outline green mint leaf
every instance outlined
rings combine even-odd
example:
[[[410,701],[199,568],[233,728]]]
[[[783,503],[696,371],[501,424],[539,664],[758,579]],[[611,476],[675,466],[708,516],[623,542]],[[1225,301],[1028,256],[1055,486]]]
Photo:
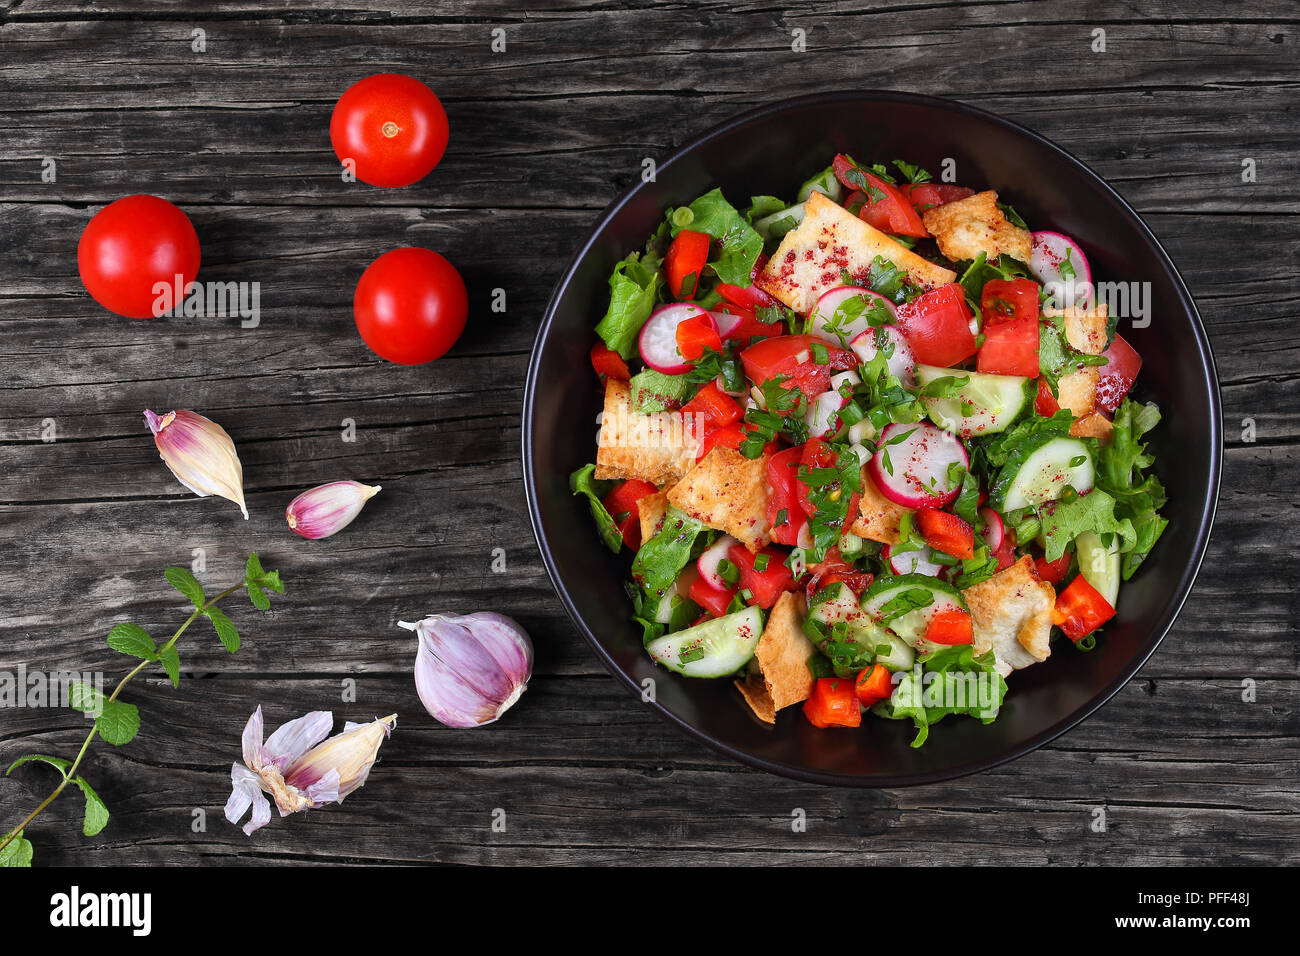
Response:
[[[247,588],[251,602],[259,610],[269,610],[271,605],[269,599],[259,586],[251,582],[247,584]]]
[[[259,583],[267,589],[278,594],[284,594],[285,589],[281,581],[278,570],[276,571],[266,572]]]
[[[0,850],[0,868],[23,868],[30,867],[33,857],[33,845],[23,837],[23,832],[19,831],[17,837],[2,850]]]
[[[122,746],[130,742],[138,733],[140,726],[140,716],[137,706],[120,701],[107,700],[103,701],[103,711],[96,720],[96,726],[101,737],[107,742],[115,746]]]
[[[104,701],[104,696],[101,691],[84,682],[74,682],[69,684],[68,691],[69,706],[83,713],[99,714]]]
[[[168,645],[160,652],[159,658],[174,688],[179,686],[180,672],[179,655],[174,645]]]
[[[110,630],[107,640],[108,647],[126,655],[146,660],[156,659],[157,648],[155,641],[143,628],[131,623],[123,623],[115,626]]]
[[[256,552],[251,552],[246,563],[246,579],[250,581],[256,581],[261,579],[265,573]]]
[[[203,588],[191,572],[186,569],[178,567],[172,567],[165,570],[164,575],[168,582],[188,599],[197,608],[201,608],[206,600]]]
[[[228,652],[234,653],[240,648],[240,639],[237,629],[229,617],[216,607],[210,607],[204,613],[212,623],[222,643]]]
[[[104,829],[108,822],[110,814],[104,802],[85,779],[79,775],[74,781],[82,791],[85,798],[85,811],[83,823],[83,835],[88,836],[94,836]]]
[[[72,762],[64,758],[46,755],[30,754],[21,757],[12,763],[6,771],[7,777],[13,770],[22,765],[33,761],[45,763],[54,767],[65,774]]]

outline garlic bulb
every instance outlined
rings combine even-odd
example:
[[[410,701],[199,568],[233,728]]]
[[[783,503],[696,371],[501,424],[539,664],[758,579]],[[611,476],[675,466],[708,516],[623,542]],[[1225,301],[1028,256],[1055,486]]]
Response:
[[[313,488],[296,496],[286,509],[286,519],[291,530],[306,539],[318,539],[330,536],[341,530],[354,520],[361,511],[367,501],[381,490],[381,486],[368,486],[352,480],[332,482]]]
[[[242,467],[232,440],[222,427],[204,416],[189,410],[174,410],[160,416],[149,410],[144,410],[144,418],[153,435],[161,457],[178,480],[196,495],[203,497],[215,495],[231,500],[239,506],[244,517],[248,519],[242,484]]]
[[[444,725],[460,728],[474,727],[495,721],[517,701],[526,688],[533,667],[533,647],[527,633],[510,617],[490,612],[478,612],[466,615],[432,615],[416,623],[399,622],[399,626],[416,632],[419,641],[414,673],[418,693],[427,711]]]

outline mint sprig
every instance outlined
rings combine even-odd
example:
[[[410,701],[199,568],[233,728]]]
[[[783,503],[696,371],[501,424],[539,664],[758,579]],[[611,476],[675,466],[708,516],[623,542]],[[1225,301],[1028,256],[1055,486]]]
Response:
[[[111,816],[104,801],[85,778],[77,773],[91,744],[97,736],[113,746],[125,746],[137,736],[142,722],[138,707],[118,699],[125,686],[151,664],[159,664],[175,688],[180,682],[180,663],[176,643],[193,622],[203,616],[210,621],[223,646],[232,654],[240,647],[240,637],[232,620],[215,605],[222,599],[242,589],[247,591],[254,606],[260,610],[270,609],[269,593],[284,594],[278,571],[265,571],[255,553],[251,553],[246,563],[244,580],[208,599],[200,583],[188,569],[176,567],[165,569],[164,578],[193,604],[194,610],[161,647],[145,629],[133,623],[116,624],[107,635],[107,646],[139,662],[108,695],[81,681],[69,685],[68,706],[94,717],[94,723],[74,760],[39,753],[21,756],[6,769],[6,777],[25,763],[42,763],[55,769],[62,778],[53,791],[19,824],[0,837],[0,867],[30,867],[34,848],[24,835],[25,829],[71,784],[81,790],[85,801],[83,834],[94,837],[106,827]]]

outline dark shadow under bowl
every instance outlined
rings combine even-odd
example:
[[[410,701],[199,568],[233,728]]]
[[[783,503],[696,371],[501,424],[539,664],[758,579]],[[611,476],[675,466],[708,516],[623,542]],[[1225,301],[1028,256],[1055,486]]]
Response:
[[[656,181],[631,188],[607,210],[569,264],[549,301],[534,347],[524,398],[523,461],[528,509],[544,562],[565,609],[606,666],[640,698],[644,678],[656,680],[656,710],[688,733],[726,755],[766,770],[816,783],[884,787],[942,780],[992,767],[1044,744],[1087,717],[1135,674],[1169,629],[1192,586],[1209,537],[1220,477],[1222,424],[1218,382],[1207,338],[1190,296],[1164,249],[1124,200],[1078,160],[1038,135],[989,113],[953,102],[905,94],[847,92],[794,99],[744,114],[692,141],[659,166]],[[1059,639],[1048,661],[1012,675],[1005,707],[993,725],[955,716],[934,727],[924,748],[911,749],[911,723],[866,718],[861,729],[818,730],[807,723],[797,707],[786,708],[773,728],[754,720],[729,681],[686,680],[657,667],[645,655],[623,586],[629,563],[600,546],[585,500],[571,496],[567,476],[594,457],[598,398],[588,360],[595,325],[607,306],[609,271],[627,252],[640,250],[668,207],[684,204],[717,185],[737,206],[760,194],[786,196],[840,151],[867,162],[907,159],[937,173],[946,158],[956,161],[956,181],[978,189],[993,188],[1036,229],[1058,229],[1082,243],[1097,279],[1150,282],[1153,302],[1149,326],[1139,329],[1121,321],[1121,331],[1145,359],[1135,396],[1159,402],[1165,419],[1149,437],[1159,476],[1168,489],[1170,526],[1147,562],[1123,588],[1118,613],[1092,652],[1083,654]]]

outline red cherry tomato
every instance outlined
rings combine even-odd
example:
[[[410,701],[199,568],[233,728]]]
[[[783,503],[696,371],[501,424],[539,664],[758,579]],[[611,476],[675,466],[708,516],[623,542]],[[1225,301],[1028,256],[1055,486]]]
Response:
[[[93,217],[82,232],[77,250],[78,268],[84,286],[95,301],[112,312],[131,318],[155,317],[175,306],[177,279],[179,275],[182,296],[197,276],[201,255],[197,234],[187,215],[172,203],[152,195],[131,195],[111,203]],[[164,293],[155,290],[156,283],[164,283],[170,292]]]
[[[335,104],[330,123],[331,143],[341,162],[354,162],[356,177],[372,185],[384,187],[402,187],[417,182],[433,170],[443,156],[449,136],[447,115],[437,96],[424,83],[403,74],[384,73],[366,77],[348,88]]]
[[[372,262],[358,282],[354,297],[354,316],[361,338],[380,357],[399,364],[414,365],[431,361],[443,355],[456,341],[465,327],[468,314],[468,296],[463,280],[455,268],[438,253],[423,248],[409,247],[390,251]]]

